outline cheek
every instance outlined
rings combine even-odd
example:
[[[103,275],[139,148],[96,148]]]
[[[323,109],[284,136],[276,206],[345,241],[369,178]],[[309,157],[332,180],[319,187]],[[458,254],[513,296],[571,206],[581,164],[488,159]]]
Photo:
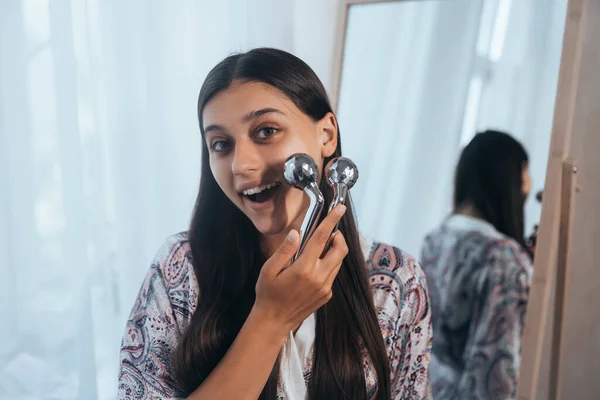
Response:
[[[281,210],[281,216],[286,225],[299,229],[310,202],[308,198],[303,191],[293,188],[289,188],[285,197],[284,206]]]
[[[211,171],[215,180],[221,189],[230,199],[234,200],[235,189],[233,185],[233,182],[230,164],[227,163],[222,160],[215,160],[211,159],[210,164]]]
[[[317,140],[312,132],[295,135],[294,139],[286,142],[282,153],[283,161],[292,154],[299,153],[303,153],[307,154],[313,158],[319,167],[321,167],[323,162],[322,147],[323,147],[322,143]]]
[[[313,158],[319,167],[321,167],[323,160],[319,148],[314,145],[314,143],[308,143],[298,135],[273,146],[269,146],[268,150],[267,150],[261,154],[266,164],[272,169],[276,169],[282,173],[283,173],[283,166],[286,161],[291,155],[299,153],[307,154]]]

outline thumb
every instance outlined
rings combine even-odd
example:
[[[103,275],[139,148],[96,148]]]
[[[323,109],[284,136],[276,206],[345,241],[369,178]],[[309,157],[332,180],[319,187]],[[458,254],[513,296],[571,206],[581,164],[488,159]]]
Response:
[[[289,265],[291,259],[295,254],[299,245],[299,232],[293,229],[288,234],[286,238],[276,251],[267,261],[263,269],[266,269],[266,272],[270,274],[276,275]]]

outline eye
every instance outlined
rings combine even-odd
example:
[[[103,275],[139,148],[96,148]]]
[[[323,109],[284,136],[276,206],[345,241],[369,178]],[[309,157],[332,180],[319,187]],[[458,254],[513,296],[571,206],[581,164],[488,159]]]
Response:
[[[258,130],[256,137],[263,140],[268,139],[274,135],[278,132],[278,129],[273,127],[265,127]]]
[[[211,151],[216,152],[224,152],[228,150],[231,146],[231,145],[230,141],[219,139],[220,140],[215,140],[211,142],[210,147]]]

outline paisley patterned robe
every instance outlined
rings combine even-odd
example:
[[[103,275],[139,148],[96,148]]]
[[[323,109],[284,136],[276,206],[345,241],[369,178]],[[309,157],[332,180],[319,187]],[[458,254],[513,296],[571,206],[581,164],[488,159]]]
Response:
[[[188,325],[197,304],[198,286],[191,260],[191,253],[186,233],[170,237],[158,253],[143,283],[127,324],[121,346],[118,388],[118,400],[179,398],[180,394],[168,383],[172,372],[171,356],[179,337]],[[392,399],[421,399],[430,398],[429,361],[432,339],[432,332],[428,294],[424,274],[414,258],[393,247],[363,239],[362,246],[366,259],[374,301],[381,331],[389,356],[391,376]],[[367,359],[364,368],[367,390],[365,399],[372,399],[377,390],[374,366]],[[312,375],[312,357],[309,357],[303,370],[307,385]]]
[[[521,354],[521,337],[523,332],[532,270],[530,258],[516,241],[501,234],[490,224],[482,220],[460,215],[454,215],[447,219],[441,227],[427,236],[422,252],[422,264],[430,291],[434,335],[431,374],[433,395],[436,400],[461,399],[514,399]]]

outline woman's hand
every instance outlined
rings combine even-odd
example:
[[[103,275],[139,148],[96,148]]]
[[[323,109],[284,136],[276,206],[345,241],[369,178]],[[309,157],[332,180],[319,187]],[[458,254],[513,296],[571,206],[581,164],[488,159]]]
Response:
[[[333,235],[332,246],[322,259],[319,258],[336,224],[345,212],[345,206],[337,206],[323,221],[314,233],[299,258],[290,266],[290,261],[296,252],[299,245],[299,233],[293,230],[273,256],[267,260],[262,269],[256,287],[256,300],[253,308],[233,343],[223,358],[198,389],[187,398],[191,400],[247,399],[257,399],[262,391],[290,331],[297,327],[311,314],[331,298],[331,286],[348,251],[345,240],[339,231]]]
[[[290,265],[290,261],[298,249],[299,243],[299,232],[292,230],[276,252],[267,260],[262,269],[256,285],[256,300],[252,312],[262,319],[266,319],[286,333],[296,328],[311,314],[330,300],[332,296],[332,284],[348,251],[347,243],[340,231],[334,232],[331,246],[323,258],[320,257],[334,228],[345,212],[346,206],[338,205],[321,223],[307,243],[303,251],[296,261]]]

